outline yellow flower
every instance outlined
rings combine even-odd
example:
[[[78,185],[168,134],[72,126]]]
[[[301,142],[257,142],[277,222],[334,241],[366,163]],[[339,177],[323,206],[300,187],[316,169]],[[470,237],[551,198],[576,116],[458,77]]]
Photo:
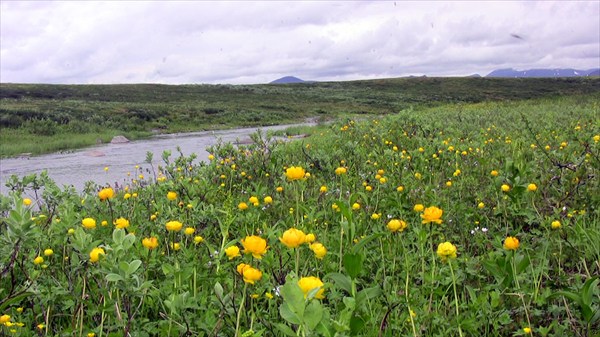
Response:
[[[87,229],[92,229],[96,227],[96,223],[95,219],[91,218],[84,218],[82,221],[82,226]]]
[[[216,159],[215,158],[213,154],[209,154],[208,157],[208,159],[212,161],[212,160]]]
[[[190,235],[194,234],[195,230],[193,227],[186,227],[184,231],[185,236],[186,235]]]
[[[531,334],[532,330],[532,329],[528,327],[524,327],[526,328],[523,328],[523,332],[526,334]]]
[[[22,308],[24,307],[19,307],[15,310],[19,313],[22,313],[24,309]]]
[[[46,256],[50,256],[54,254],[52,253],[54,253],[52,249],[49,248],[44,250],[44,255]]]
[[[319,243],[313,243],[309,245],[309,247],[314,253],[316,258],[319,259],[324,259],[322,258],[326,255],[327,251],[326,247],[323,244]]]
[[[23,204],[26,206],[27,206],[31,205],[32,201],[32,200],[28,198],[24,198],[23,200]]]
[[[150,217],[151,222],[152,221],[156,220],[157,216],[156,214],[152,214]]]
[[[121,217],[117,219],[116,219],[114,223],[116,228],[119,229],[123,229],[128,227],[129,225],[129,221],[126,219],[122,217]]]
[[[246,266],[248,267],[243,268],[243,278],[244,282],[251,284],[255,284],[254,283],[262,278],[262,273],[261,271],[250,266]]]
[[[424,210],[424,206],[421,204],[415,204],[413,210],[416,212],[422,212]]]
[[[456,246],[449,242],[446,242],[439,244],[437,250],[437,255],[444,261],[449,258],[456,258],[457,249]]]
[[[279,239],[283,244],[289,248],[296,248],[305,243],[306,236],[304,232],[295,228],[291,228],[287,230],[283,233],[283,235]]]
[[[358,210],[362,207],[361,206],[359,203],[355,203],[352,205],[352,209],[354,210]]]
[[[339,167],[335,169],[335,174],[338,175],[342,175],[347,173],[347,169],[344,167]]]
[[[422,175],[421,174],[417,172],[417,173],[414,174],[414,177],[417,179],[421,179],[422,177]]]
[[[554,229],[558,229],[562,226],[561,225],[560,221],[556,220],[551,223],[551,228]]]
[[[38,265],[43,263],[44,261],[43,257],[39,256],[37,256],[33,261],[34,264]]]
[[[311,243],[315,241],[316,239],[316,238],[315,234],[311,233],[307,234],[306,233],[305,242],[307,243]]]
[[[39,330],[43,330],[45,328],[45,324],[40,323],[40,324],[37,325],[37,327]]]
[[[292,166],[293,167],[289,167],[286,171],[285,174],[288,180],[292,181],[295,180],[299,180],[304,178],[306,173],[304,169],[302,167],[298,167]]]
[[[389,231],[394,232],[400,231],[401,233],[407,226],[406,222],[402,220],[395,219],[392,219],[388,222],[387,227]]]
[[[236,270],[239,274],[243,276],[243,271],[247,268],[251,267],[251,266],[245,263],[241,263],[237,265]]]
[[[511,187],[509,185],[505,184],[504,183],[501,187],[501,189],[503,192],[507,192],[510,191]]]
[[[533,183],[530,183],[527,188],[528,191],[533,192],[537,190],[537,185]]]
[[[498,176],[499,173],[497,172],[499,171],[493,170],[490,172],[490,175],[494,177]]]
[[[261,259],[268,249],[266,240],[258,236],[253,235],[251,236],[246,236],[246,238],[241,240],[242,245],[244,248],[244,254],[252,254],[254,258]]]
[[[90,257],[90,262],[94,263],[99,261],[100,257],[100,255],[105,255],[105,252],[103,248],[97,247],[95,248],[93,248],[89,255]]]
[[[72,228],[70,228],[69,230],[68,228],[68,233],[69,235],[73,235],[75,232],[76,231]]]
[[[276,188],[277,193],[278,192],[282,192],[283,191],[283,187],[280,186]]]
[[[183,226],[183,225],[181,222],[177,221],[168,221],[165,226],[168,231],[173,231],[177,232],[181,230]]]
[[[130,198],[131,198],[131,194],[130,193],[126,193],[124,196],[125,201],[126,200]]]
[[[304,293],[304,298],[307,298],[308,293],[312,290],[318,288],[322,288],[313,296],[318,299],[324,299],[324,293],[325,289],[323,287],[323,283],[318,277],[310,276],[308,277],[303,277],[298,281],[298,285]]]
[[[270,196],[265,196],[263,200],[265,204],[271,204],[273,201],[272,197]]]
[[[443,213],[443,210],[437,207],[433,206],[429,207],[427,207],[421,215],[422,220],[422,224],[426,224],[429,223],[434,222],[438,224],[441,224],[442,222],[441,218]]]
[[[108,199],[113,198],[114,194],[114,190],[113,189],[109,187],[110,188],[105,188],[99,191],[98,194],[99,198],[103,201]]]
[[[170,200],[176,200],[177,198],[177,193],[173,191],[169,191],[167,194],[167,199]]]
[[[365,185],[365,190],[369,192],[372,191],[373,187],[372,189],[372,186],[368,185],[366,187]]]
[[[371,215],[371,219],[376,220],[380,218],[381,216],[381,214],[379,213],[374,213]]]
[[[453,174],[454,177],[456,177],[460,175],[461,174],[461,170],[460,169],[456,169],[454,173]]]
[[[326,193],[328,191],[327,186],[324,185],[320,187],[320,193]]]
[[[265,295],[266,298],[269,299],[273,299],[273,297],[274,297],[272,293],[268,292],[266,292]]]
[[[151,237],[147,238],[144,238],[142,241],[142,245],[147,248],[147,249],[152,250],[158,247],[158,239],[155,237]]]
[[[102,227],[103,226],[107,226],[108,225],[108,221],[104,220],[101,222]]]
[[[504,240],[503,247],[508,250],[514,250],[518,249],[520,244],[518,239],[515,237],[509,236]]]
[[[256,196],[252,196],[249,198],[249,202],[253,204],[254,206],[258,206],[259,205],[259,201],[257,197]]]
[[[451,181],[447,181],[446,184],[447,187],[451,187],[452,186],[452,182]]]
[[[477,207],[480,209],[483,209],[485,206],[486,205],[482,202],[479,202]]]
[[[0,316],[0,324],[4,324],[8,322],[10,322],[10,320],[11,316],[7,314],[3,314],[5,315]]]
[[[600,142],[600,135],[595,135],[593,138],[594,142],[596,143]]]
[[[87,337],[94,337],[97,335],[93,332],[91,332],[87,334]]]
[[[195,244],[199,244],[203,242],[204,240],[202,236],[195,236],[194,239]]]
[[[236,257],[240,256],[240,250],[238,246],[234,245],[225,249],[225,253],[227,257],[231,260]]]
[[[404,191],[404,187],[403,186],[399,186],[395,189],[399,192],[403,192]]]
[[[247,209],[248,207],[248,205],[244,202],[240,202],[238,205],[238,209],[242,210],[242,211]]]

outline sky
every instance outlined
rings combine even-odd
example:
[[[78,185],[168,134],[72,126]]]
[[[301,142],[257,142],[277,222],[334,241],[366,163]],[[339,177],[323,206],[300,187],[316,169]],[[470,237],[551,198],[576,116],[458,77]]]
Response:
[[[0,83],[27,83],[100,84],[127,83],[204,84],[245,84],[266,83],[287,75],[315,81],[339,81],[410,76],[452,76],[485,75],[496,69],[511,68],[522,70],[538,68],[563,68],[588,69],[600,67],[600,1],[271,1],[261,2],[241,1],[221,2],[199,1],[26,1],[0,0]]]

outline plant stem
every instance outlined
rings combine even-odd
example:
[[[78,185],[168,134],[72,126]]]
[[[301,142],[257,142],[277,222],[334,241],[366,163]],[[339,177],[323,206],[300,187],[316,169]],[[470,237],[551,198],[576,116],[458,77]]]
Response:
[[[462,337],[463,335],[459,319],[459,309],[457,292],[456,285],[456,278],[453,270],[452,263],[449,259],[448,264],[449,264],[452,278],[453,286],[455,301],[456,316],[458,324],[459,334]]]
[[[242,299],[238,311],[237,315],[236,324],[235,337],[238,337],[239,335],[239,327],[240,323],[241,315],[243,308],[246,296],[247,285],[249,284],[245,283],[243,291]]]

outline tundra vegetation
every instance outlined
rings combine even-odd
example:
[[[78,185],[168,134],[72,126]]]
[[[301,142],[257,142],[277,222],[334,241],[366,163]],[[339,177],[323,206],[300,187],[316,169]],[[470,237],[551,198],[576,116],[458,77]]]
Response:
[[[57,186],[45,174],[9,179],[8,194],[0,197],[0,334],[27,336],[580,336],[595,336],[600,330],[600,134],[597,80],[576,80],[576,86],[589,86],[595,90],[533,98],[525,97],[546,90],[527,81],[499,82],[525,90],[512,97],[485,88],[483,79],[480,86],[449,99],[443,90],[428,89],[429,99],[414,92],[363,90],[357,83],[302,85],[321,100],[302,102],[307,96],[293,86],[256,86],[247,90],[281,92],[252,101],[276,105],[283,111],[284,97],[296,97],[288,106],[327,115],[350,113],[314,130],[309,137],[284,142],[257,132],[248,145],[219,144],[208,149],[211,154],[207,163],[177,153],[147,154],[162,157],[161,166],[140,165],[124,189],[88,184],[84,192]],[[125,105],[181,107],[177,101],[155,102],[160,90]],[[88,103],[81,87],[77,97],[55,99],[54,103],[105,107],[98,98]],[[396,95],[424,98],[419,104],[386,99]],[[27,100],[39,105],[42,99],[17,97],[4,100]],[[348,86],[336,96],[327,86]],[[123,100],[138,97],[122,88]],[[464,88],[468,80],[447,79]],[[228,114],[228,108],[210,104],[224,111],[210,115]],[[55,123],[62,133],[69,124]],[[437,96],[445,103],[430,103]],[[314,104],[313,111],[299,107]],[[244,86],[221,90],[243,90]],[[176,119],[180,112],[166,115]],[[21,126],[9,132],[23,132]]]

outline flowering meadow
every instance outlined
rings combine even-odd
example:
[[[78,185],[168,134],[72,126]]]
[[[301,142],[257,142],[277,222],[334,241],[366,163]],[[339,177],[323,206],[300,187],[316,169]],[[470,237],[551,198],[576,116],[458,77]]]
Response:
[[[0,204],[0,336],[488,336],[596,336],[600,330],[600,134],[598,98],[593,95],[529,101],[448,105],[416,111],[408,109],[390,116],[347,119],[316,128],[310,136],[286,142],[258,132],[250,145],[219,144],[210,149],[209,161],[163,152],[161,166],[139,165],[126,187],[88,185],[84,192],[57,186],[44,175],[11,179]]]

